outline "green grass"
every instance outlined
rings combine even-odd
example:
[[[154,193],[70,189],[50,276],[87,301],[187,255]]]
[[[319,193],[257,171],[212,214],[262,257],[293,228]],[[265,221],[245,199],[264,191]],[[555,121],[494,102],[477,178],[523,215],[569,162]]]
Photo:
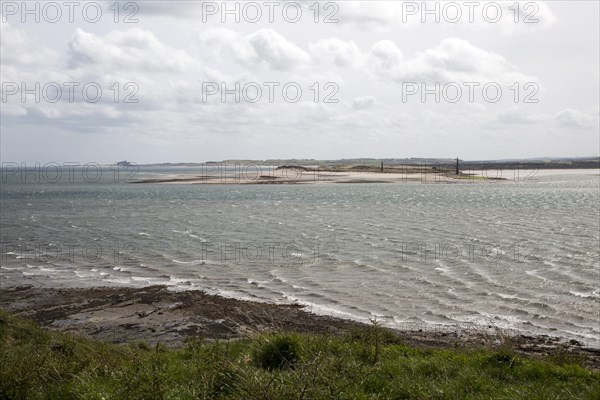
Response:
[[[403,344],[392,334],[376,325],[345,336],[335,336],[281,333],[268,334],[249,339],[226,342],[207,342],[200,338],[190,339],[183,348],[173,349],[139,343],[122,346],[75,337],[62,333],[44,330],[32,323],[0,311],[0,399],[353,399],[600,399],[600,374],[562,360],[536,360],[520,357],[509,350],[442,350],[413,348]]]

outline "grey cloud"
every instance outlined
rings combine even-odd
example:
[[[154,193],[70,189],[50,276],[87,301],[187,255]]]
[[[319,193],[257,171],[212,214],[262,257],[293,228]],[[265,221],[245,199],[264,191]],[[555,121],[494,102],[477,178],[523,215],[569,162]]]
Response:
[[[597,127],[599,119],[598,116],[590,113],[586,113],[573,109],[567,108],[557,113],[554,117],[559,124],[563,126],[575,128],[588,128]]]
[[[374,106],[376,102],[376,98],[373,96],[366,96],[362,97],[355,97],[352,102],[352,108],[353,108],[357,110],[362,110],[371,108]]]

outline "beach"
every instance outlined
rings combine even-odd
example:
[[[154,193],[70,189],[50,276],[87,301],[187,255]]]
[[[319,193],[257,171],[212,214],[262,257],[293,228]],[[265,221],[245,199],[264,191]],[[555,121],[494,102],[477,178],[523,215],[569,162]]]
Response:
[[[206,184],[346,184],[386,183],[463,184],[486,184],[535,182],[546,177],[560,175],[598,176],[599,169],[542,169],[532,166],[520,166],[516,168],[465,168],[456,173],[448,167],[436,169],[435,167],[401,166],[385,167],[382,171],[378,168],[362,166],[342,167],[320,167],[286,166],[281,167],[250,165],[245,166],[235,164],[227,166],[209,167],[204,166],[196,167],[193,173],[162,173],[149,177],[144,175],[143,170],[128,182],[138,184],[150,183],[163,184],[186,184],[191,185]]]
[[[171,291],[161,285],[142,288],[109,288],[105,287],[60,289],[24,287],[6,288],[0,291],[0,308],[19,316],[35,321],[45,328],[110,342],[124,344],[142,341],[152,345],[160,344],[176,348],[180,347],[192,338],[227,341],[251,337],[270,332],[285,332],[339,335],[368,330],[371,325],[324,315],[317,315],[298,305],[280,305],[239,300],[211,295],[201,291]],[[487,331],[480,329],[463,329],[413,330],[390,330],[402,343],[421,348],[473,349],[506,348],[529,357],[544,358],[556,353],[567,354],[581,359],[588,368],[600,369],[600,349],[588,348],[574,340],[567,342],[546,335],[532,336],[524,334],[511,334],[499,330]]]
[[[130,183],[194,184],[314,184],[337,183],[341,184],[374,183],[471,183],[495,183],[507,181],[509,179],[500,177],[495,171],[488,176],[486,171],[483,175],[467,174],[458,174],[432,171],[428,169],[421,172],[416,171],[412,168],[404,171],[400,168],[391,169],[383,172],[342,170],[287,168],[269,169],[265,172],[254,170],[249,171],[242,169],[233,168],[231,171],[215,173],[173,174],[149,178],[142,178],[134,180]]]

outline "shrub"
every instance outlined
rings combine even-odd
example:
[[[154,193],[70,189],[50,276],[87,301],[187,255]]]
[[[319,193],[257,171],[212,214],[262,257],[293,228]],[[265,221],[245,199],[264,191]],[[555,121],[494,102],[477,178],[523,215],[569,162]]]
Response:
[[[255,355],[255,360],[258,365],[264,369],[271,370],[289,368],[294,368],[296,364],[300,359],[301,351],[301,347],[299,339],[290,335],[277,335],[267,338],[266,342],[261,345]]]

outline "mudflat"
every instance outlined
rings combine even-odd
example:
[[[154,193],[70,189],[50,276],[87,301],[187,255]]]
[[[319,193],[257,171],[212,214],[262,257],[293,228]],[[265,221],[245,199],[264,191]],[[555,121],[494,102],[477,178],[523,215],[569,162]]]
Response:
[[[246,301],[212,295],[197,290],[189,291],[172,291],[163,286],[152,286],[143,288],[114,287],[76,288],[51,288],[17,287],[0,289],[0,307],[16,315],[34,320],[44,327],[117,343],[143,341],[152,344],[161,343],[168,346],[177,347],[183,345],[188,338],[201,337],[207,340],[233,340],[271,331],[280,331],[340,335],[371,328],[368,324],[333,317],[314,314],[298,305],[285,305]],[[413,330],[390,330],[407,344],[420,347],[457,348],[499,347],[508,345],[517,352],[536,357],[542,357],[558,353],[567,353],[581,358],[588,367],[600,370],[600,349],[586,347],[577,341],[566,342],[545,335],[533,337],[521,334],[507,336],[499,332],[493,333],[470,330],[447,331]]]

